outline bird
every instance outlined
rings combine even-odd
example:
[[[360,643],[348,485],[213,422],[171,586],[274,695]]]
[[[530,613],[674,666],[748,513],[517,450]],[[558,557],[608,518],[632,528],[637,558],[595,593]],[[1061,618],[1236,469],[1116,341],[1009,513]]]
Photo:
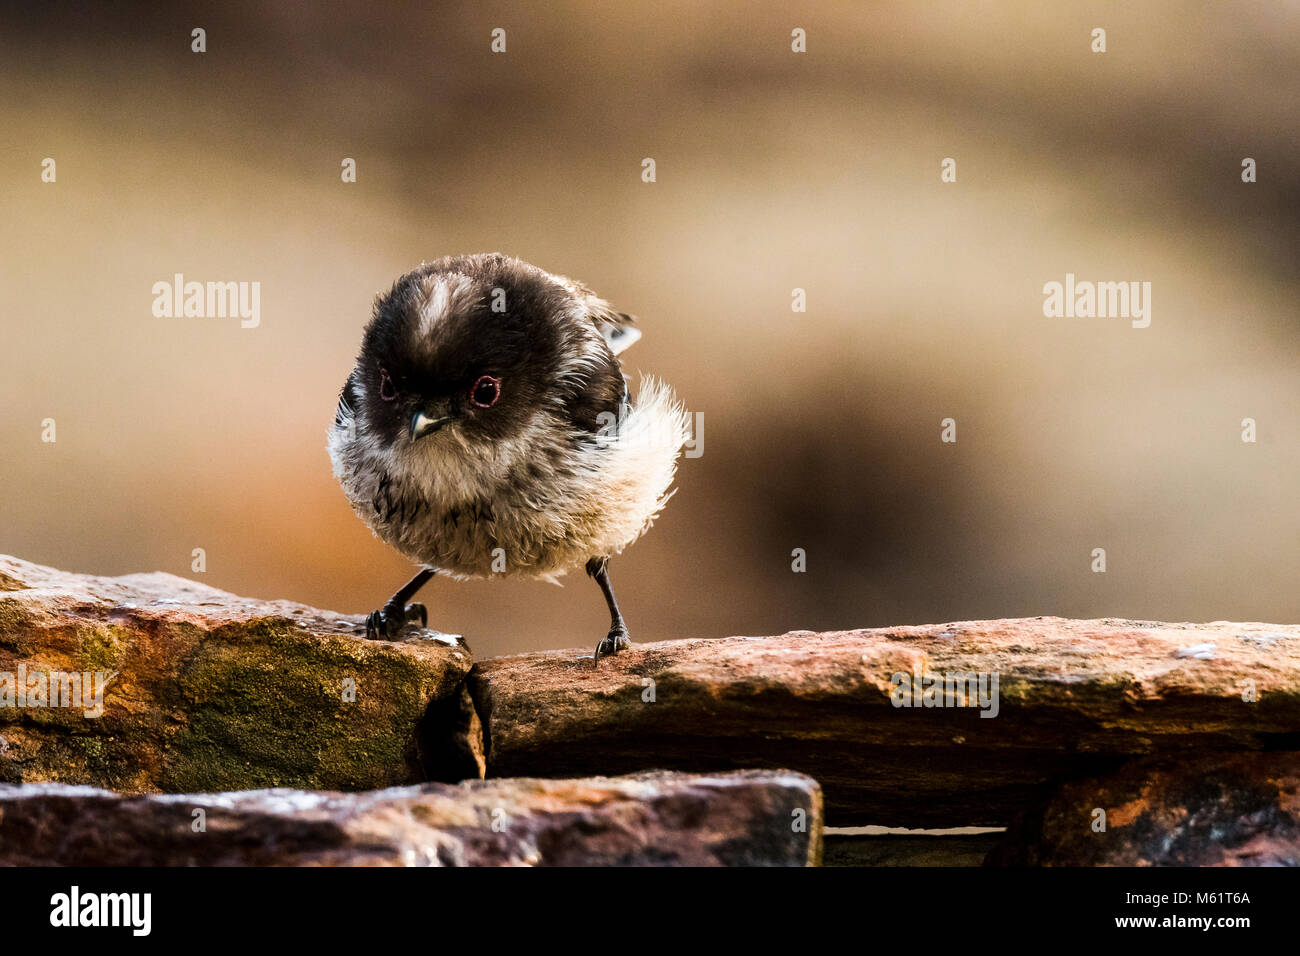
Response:
[[[409,624],[428,628],[427,608],[410,600],[435,574],[460,579],[512,576],[552,580],[581,565],[601,589],[611,617],[610,631],[596,645],[593,664],[630,646],[630,637],[610,580],[609,561],[649,529],[671,496],[679,453],[689,435],[689,418],[672,389],[655,376],[643,376],[634,400],[618,356],[642,336],[634,320],[581,283],[501,253],[446,256],[408,271],[376,299],[354,366],[341,391],[326,442],[334,473],[354,511],[375,535],[420,567],[414,577],[365,619],[367,638],[396,641]]]

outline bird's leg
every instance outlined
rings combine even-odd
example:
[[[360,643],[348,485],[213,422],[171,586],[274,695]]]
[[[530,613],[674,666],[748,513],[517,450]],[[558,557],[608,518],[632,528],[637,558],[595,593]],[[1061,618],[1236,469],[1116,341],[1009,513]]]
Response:
[[[601,655],[611,655],[630,646],[628,631],[617,604],[608,573],[608,557],[590,559],[586,565],[586,571],[600,586],[611,613],[611,628],[607,636],[598,643],[594,655],[594,663],[598,664]]]
[[[405,603],[436,573],[432,569],[422,568],[411,580],[394,594],[381,610],[372,611],[366,618],[366,638],[380,640],[396,638],[408,622],[419,621],[421,627],[427,627],[427,610],[423,604],[415,603]]]

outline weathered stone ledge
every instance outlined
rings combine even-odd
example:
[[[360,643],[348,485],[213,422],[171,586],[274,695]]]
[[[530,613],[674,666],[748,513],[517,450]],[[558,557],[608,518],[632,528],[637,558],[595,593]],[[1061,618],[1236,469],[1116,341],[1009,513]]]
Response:
[[[479,661],[468,680],[484,729],[489,777],[631,772],[652,767],[684,771],[787,766],[815,777],[825,790],[829,826],[1006,826],[1024,809],[1046,800],[1058,782],[1103,774],[1140,755],[1300,749],[1300,627],[1254,623],[1168,624],[1136,621],[1035,618],[851,631],[640,644],[594,667],[588,650],[546,652]],[[982,718],[978,707],[894,707],[892,676],[917,672],[997,675],[997,716]]]
[[[96,786],[127,793],[212,791],[277,786],[349,790],[372,789],[430,779],[456,780],[481,775],[470,743],[480,737],[463,686],[472,658],[465,646],[426,639],[400,643],[367,641],[361,619],[282,601],[256,602],[161,572],[112,578],[73,574],[0,555],[0,782],[55,781]],[[55,706],[74,686],[50,675],[106,679],[99,716],[89,685],[78,706]],[[422,733],[430,721],[440,726],[439,734]]]
[[[210,865],[329,866],[687,865],[694,866],[805,866],[819,863],[822,837],[821,800],[817,782],[801,775],[781,772],[744,772],[709,776],[650,774],[612,779],[472,781],[457,786],[429,784],[350,794],[277,789],[214,794],[122,797],[102,790],[56,784],[0,785],[0,865],[147,866]]]
[[[367,642],[361,619],[285,602],[254,602],[163,573],[106,578],[72,574],[0,556],[0,782],[85,784],[128,794],[210,792],[271,787],[361,792],[434,779],[447,782],[482,777],[583,777],[661,770],[701,773],[787,767],[817,779],[825,790],[829,824],[916,827],[1007,826],[1072,782],[1102,780],[1134,758],[1300,751],[1300,627],[1252,623],[1170,624],[1117,620],[1080,621],[1046,618],[640,644],[593,667],[589,649],[528,654],[472,663],[467,647],[419,634],[404,642]],[[111,674],[98,718],[69,707],[5,706],[17,672]],[[899,681],[921,675],[982,675],[987,699],[975,706],[893,706],[900,697],[924,705],[926,694],[900,694]]]

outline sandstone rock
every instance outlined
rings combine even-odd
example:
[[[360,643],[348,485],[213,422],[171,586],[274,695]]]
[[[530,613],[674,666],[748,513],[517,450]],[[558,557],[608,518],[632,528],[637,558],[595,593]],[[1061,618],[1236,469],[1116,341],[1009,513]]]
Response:
[[[813,779],[786,772],[746,772],[711,776],[652,774],[619,778],[469,781],[458,786],[431,784],[348,794],[277,789],[216,794],[121,797],[102,790],[53,784],[0,787],[0,865],[287,865],[490,866],[513,865],[815,865],[819,859],[822,829],[820,791]]]
[[[1038,618],[867,630],[641,644],[594,667],[589,651],[546,652],[479,661],[469,677],[470,689],[485,727],[488,776],[579,775],[596,772],[625,773],[649,768],[706,771],[745,767],[789,767],[817,778],[826,791],[828,824],[917,827],[1006,826],[1017,812],[1047,797],[1057,780],[1101,774],[1137,755],[1205,750],[1263,750],[1294,739],[1300,724],[1300,627],[1250,623],[1172,624],[1118,620],[1078,621]],[[985,719],[975,707],[894,707],[892,675],[920,671],[935,673],[998,675],[997,716]]]
[[[56,781],[97,786],[128,793],[209,791],[276,786],[355,790],[433,779],[476,777],[477,718],[464,695],[463,679],[473,661],[460,642],[418,638],[405,643],[366,641],[361,619],[281,601],[256,602],[161,572],[108,578],[68,573],[0,556],[0,757],[0,782]],[[94,717],[93,678],[79,700],[73,682],[49,679],[55,673],[108,676],[99,717]],[[461,740],[453,745],[440,734],[428,743],[419,730],[430,722],[460,728]],[[47,706],[72,692],[77,707]]]
[[[1112,776],[1066,784],[1046,805],[1030,812],[1007,834],[985,863],[991,865],[1068,866],[1300,866],[1300,752],[1275,752],[1150,758],[1134,761]],[[1104,811],[1105,831],[1095,829],[1100,810]]]

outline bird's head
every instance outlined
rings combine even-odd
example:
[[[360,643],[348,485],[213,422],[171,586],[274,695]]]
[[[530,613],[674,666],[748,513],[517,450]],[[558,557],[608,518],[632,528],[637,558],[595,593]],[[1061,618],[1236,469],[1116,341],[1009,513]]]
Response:
[[[522,432],[541,410],[565,400],[565,392],[604,344],[588,321],[582,321],[582,303],[572,291],[538,268],[501,256],[473,256],[440,260],[406,274],[376,301],[373,318],[366,329],[356,371],[363,416],[374,438],[393,448],[402,444],[437,446],[440,433],[468,444],[500,443]]]

